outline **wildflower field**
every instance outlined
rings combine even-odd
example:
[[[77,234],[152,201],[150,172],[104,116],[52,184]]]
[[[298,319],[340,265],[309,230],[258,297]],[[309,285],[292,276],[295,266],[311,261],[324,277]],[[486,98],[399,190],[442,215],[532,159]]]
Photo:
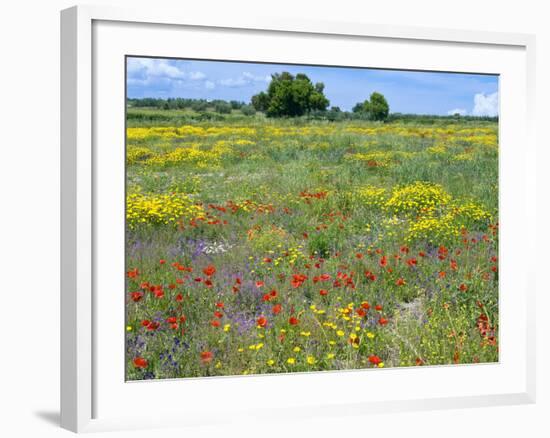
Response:
[[[133,118],[127,124],[127,242],[126,303],[127,380],[475,363],[498,361],[498,135],[496,122],[445,119],[431,123],[347,121],[337,122],[266,118],[260,115],[239,118],[229,115],[222,120],[179,123]]]

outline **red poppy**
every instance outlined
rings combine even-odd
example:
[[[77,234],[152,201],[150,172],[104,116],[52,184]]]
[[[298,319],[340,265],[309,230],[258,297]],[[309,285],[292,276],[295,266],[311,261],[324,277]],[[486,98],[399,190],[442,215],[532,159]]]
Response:
[[[362,259],[363,258],[363,254],[359,253],[358,253],[354,256],[358,259]]]
[[[369,280],[374,281],[375,281],[377,277],[370,271],[365,271],[365,275]]]
[[[134,302],[136,302],[140,301],[143,297],[144,296],[143,292],[139,291],[135,292],[133,292],[130,294],[131,298]]]
[[[398,286],[402,286],[405,285],[405,280],[402,278],[398,278],[396,281],[396,285]]]
[[[176,283],[181,285],[182,284],[184,283],[184,280],[180,278],[177,278],[176,281]]]
[[[295,288],[297,288],[301,286],[305,281],[308,277],[306,275],[300,274],[293,274],[293,278],[291,281],[291,285]]]
[[[382,256],[379,262],[380,266],[383,267],[387,266],[387,258],[386,256]]]
[[[172,324],[176,323],[177,322],[177,318],[175,317],[170,317],[166,319],[167,323]]]
[[[210,279],[206,279],[204,282],[205,285],[209,288],[211,288],[213,285],[212,281]]]
[[[376,305],[375,308],[375,310],[380,311],[384,310],[383,309],[382,305]]]
[[[328,290],[322,289],[319,291],[319,294],[322,296],[324,296],[328,295]]]
[[[409,252],[409,248],[406,246],[401,246],[400,251],[404,253],[408,253]]]
[[[446,272],[444,271],[440,271],[438,275],[439,275],[439,278],[445,278],[446,274]]]
[[[156,298],[163,298],[164,296],[164,291],[161,289],[155,289],[154,294]]]
[[[142,320],[141,325],[145,327],[147,327],[150,323],[150,321],[148,320]]]
[[[134,357],[133,363],[136,368],[140,368],[144,369],[148,367],[148,361],[145,359],[141,357],[136,357],[135,359]]]
[[[207,363],[211,362],[214,356],[212,352],[208,351],[204,351],[200,353],[200,358],[202,362],[203,363]]]
[[[327,281],[331,279],[331,276],[330,275],[325,273],[326,274],[321,274],[319,277],[320,280],[323,281]]]
[[[408,266],[412,267],[417,265],[417,259],[415,258],[408,258],[406,262]]]
[[[215,306],[218,308],[222,308],[223,309],[224,307],[224,303],[222,302],[216,302]]]
[[[277,304],[272,307],[272,313],[276,315],[280,313],[282,309],[282,308],[281,304]]]
[[[369,310],[370,308],[370,304],[366,301],[365,301],[361,303],[361,307],[366,310]]]
[[[378,365],[382,362],[382,360],[379,356],[375,355],[370,355],[368,358],[369,362],[372,364],[377,366]]]
[[[215,311],[214,314],[215,317],[219,319],[220,319],[224,316],[223,315],[221,312],[217,311]]]
[[[268,257],[264,257],[266,258],[263,258],[263,262],[266,263],[271,263],[272,261],[272,259]]]
[[[366,315],[367,313],[365,309],[364,308],[360,308],[356,310],[357,315],[361,317],[367,316]]]
[[[426,253],[422,251],[421,251],[417,254],[421,257],[425,257],[426,255]]]
[[[142,321],[142,325],[144,325],[148,331],[153,331],[159,328],[160,325],[161,324],[155,321],[150,321],[144,320],[146,321]],[[144,323],[147,322],[147,324]]]
[[[169,284],[169,286],[168,286],[170,290],[174,290],[176,287],[176,285],[174,284]]]
[[[210,323],[211,326],[216,328],[219,327],[220,327],[220,321],[217,319],[213,319],[215,320],[211,320]]]
[[[186,321],[186,317],[185,315],[181,315],[179,319],[180,322],[183,323]]]
[[[381,317],[378,322],[379,322],[379,324],[383,326],[387,324],[388,322],[388,320],[382,317]]]
[[[262,299],[264,300],[262,301],[269,301],[271,298],[270,294],[264,294]]]
[[[255,285],[256,285],[257,288],[260,288],[264,286],[265,285],[264,281],[256,281]]]
[[[139,272],[137,268],[134,269],[127,272],[128,279],[129,278],[137,278],[135,277],[139,276]]]
[[[203,269],[203,273],[207,276],[210,277],[215,274],[216,270],[216,269],[213,265],[209,265]]]
[[[295,317],[293,317],[293,316],[289,318],[289,323],[292,325],[297,325],[299,324],[299,320]]]
[[[183,300],[183,295],[180,293],[176,295],[175,300],[178,302],[182,302]]]
[[[266,327],[267,323],[267,319],[263,316],[260,316],[256,321],[258,326],[263,328]]]
[[[456,364],[460,362],[460,354],[458,350],[457,349],[454,353],[453,358],[453,362]]]
[[[467,285],[466,285],[462,283],[461,285],[460,283],[459,290],[463,292],[467,291],[468,288]]]
[[[162,259],[160,259],[159,263],[162,265],[166,263],[166,260]]]

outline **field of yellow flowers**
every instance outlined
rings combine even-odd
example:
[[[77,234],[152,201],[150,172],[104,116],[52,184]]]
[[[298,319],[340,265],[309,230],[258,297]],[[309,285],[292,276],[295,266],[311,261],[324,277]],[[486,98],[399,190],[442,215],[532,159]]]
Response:
[[[127,376],[128,380],[452,364],[498,362],[498,135],[496,122],[438,121],[431,124],[273,120],[255,117],[177,126],[128,126],[127,131],[127,273],[126,308]]]

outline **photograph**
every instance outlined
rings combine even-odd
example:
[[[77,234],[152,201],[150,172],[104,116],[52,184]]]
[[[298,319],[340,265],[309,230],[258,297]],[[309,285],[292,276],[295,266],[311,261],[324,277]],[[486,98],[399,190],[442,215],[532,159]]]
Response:
[[[127,56],[125,71],[125,153],[125,273],[125,290],[115,291],[125,303],[125,372],[127,381],[371,369],[470,365],[499,363],[499,74],[402,70],[348,66],[310,65]]]

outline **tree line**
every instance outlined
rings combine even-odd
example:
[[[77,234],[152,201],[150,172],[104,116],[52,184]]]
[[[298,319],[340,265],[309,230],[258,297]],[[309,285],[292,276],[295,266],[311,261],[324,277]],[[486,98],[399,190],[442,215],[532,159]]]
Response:
[[[228,114],[237,109],[244,115],[254,115],[258,110],[268,117],[293,117],[308,116],[312,118],[322,118],[330,120],[357,119],[386,120],[389,114],[389,106],[383,95],[379,93],[372,93],[370,99],[356,104],[351,114],[335,106],[329,107],[330,103],[324,92],[325,85],[321,82],[313,83],[306,74],[300,73],[293,75],[288,72],[272,74],[267,90],[252,96],[250,103],[235,100],[227,101],[219,99],[210,101],[203,99],[179,98],[128,98],[128,105],[132,107],[143,107],[161,109],[190,109],[197,112],[213,111],[220,114]]]
[[[127,101],[129,106],[134,107],[153,108],[158,109],[173,110],[177,109],[180,110],[189,109],[200,112],[211,110],[221,114],[228,114],[235,110],[239,110],[246,115],[252,115],[256,112],[253,106],[249,105],[244,102],[235,100],[227,101],[219,99],[209,101],[205,99],[179,98],[129,98]]]
[[[312,119],[322,119],[331,121],[350,120],[358,120],[391,121],[396,120],[429,122],[437,119],[486,120],[495,121],[497,117],[477,117],[453,115],[449,116],[443,116],[390,113],[390,107],[384,95],[378,92],[373,92],[369,98],[354,105],[351,112],[345,111],[336,106],[330,106],[330,100],[324,95],[325,85],[321,82],[313,83],[306,74],[300,73],[293,75],[288,72],[271,74],[271,80],[266,90],[252,96],[249,103],[234,100],[228,101],[218,99],[210,101],[203,99],[177,98],[154,98],[128,99],[129,106],[138,107],[147,107],[159,109],[190,109],[200,113],[208,111],[213,111],[219,114],[229,114],[235,109],[247,116],[253,115],[258,111],[263,113],[268,117],[300,117],[305,116]]]

